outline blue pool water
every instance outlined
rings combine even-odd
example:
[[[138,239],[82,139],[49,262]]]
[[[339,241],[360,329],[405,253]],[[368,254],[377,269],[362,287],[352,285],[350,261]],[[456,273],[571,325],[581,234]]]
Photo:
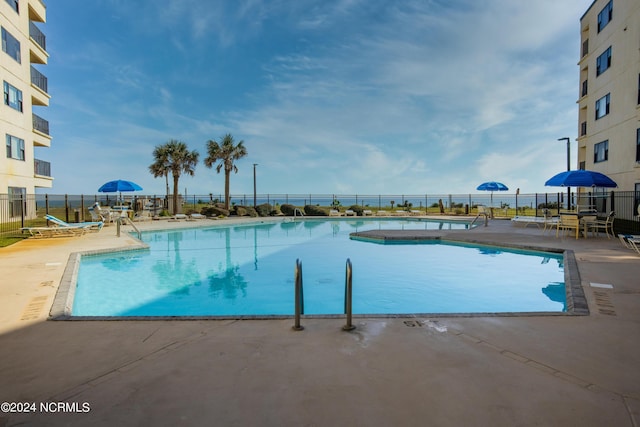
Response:
[[[412,220],[354,219],[336,219],[262,223],[142,233],[142,239],[151,249],[82,257],[79,270],[72,312],[74,316],[178,316],[293,315],[294,271],[296,258],[303,263],[305,314],[343,314],[345,271],[345,263],[348,257],[353,265],[353,314],[463,313],[494,312],[560,312],[565,310],[564,268],[562,264],[562,255],[440,242],[382,244],[351,239],[349,233],[374,229],[465,229],[468,224]]]

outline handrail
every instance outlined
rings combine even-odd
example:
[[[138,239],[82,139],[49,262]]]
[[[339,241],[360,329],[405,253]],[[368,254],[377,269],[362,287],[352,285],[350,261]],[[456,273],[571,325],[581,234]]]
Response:
[[[350,331],[356,328],[352,323],[352,264],[349,258],[346,262],[345,285],[345,303],[344,309],[346,316],[346,324],[341,328],[345,331]]]
[[[117,237],[120,237],[120,230],[121,224],[125,224],[128,221],[129,224],[133,227],[137,234],[139,240],[142,240],[141,233],[140,231],[131,220],[127,217],[122,217],[122,216],[118,218],[116,222],[117,226]]]
[[[295,289],[295,323],[292,329],[299,331],[305,328],[300,324],[300,320],[301,314],[304,314],[304,299],[303,292],[302,269],[302,265],[301,261],[297,258],[294,275]]]

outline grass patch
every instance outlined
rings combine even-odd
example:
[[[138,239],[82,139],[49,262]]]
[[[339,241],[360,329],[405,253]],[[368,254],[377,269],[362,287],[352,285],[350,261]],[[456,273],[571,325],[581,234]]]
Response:
[[[0,236],[0,247],[6,247],[18,242],[28,237],[26,236]]]

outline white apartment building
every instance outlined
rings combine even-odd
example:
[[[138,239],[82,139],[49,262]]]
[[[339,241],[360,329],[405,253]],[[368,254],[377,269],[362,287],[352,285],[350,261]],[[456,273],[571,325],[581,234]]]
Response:
[[[595,0],[580,19],[581,35],[580,82],[578,137],[578,162],[581,169],[594,170],[610,176],[618,185],[617,191],[640,191],[640,0]]]
[[[37,149],[50,147],[51,139],[45,109],[49,104],[47,79],[42,70],[48,61],[48,54],[46,50],[46,38],[40,27],[46,20],[46,7],[41,0],[0,0],[0,23],[2,38],[2,52],[0,52],[0,78],[2,82],[4,96],[3,103],[0,107],[0,133],[6,144],[5,154],[0,156],[0,194],[9,194],[9,202],[19,195],[34,194],[36,188],[51,188],[53,180],[51,176],[50,164],[37,158]]]

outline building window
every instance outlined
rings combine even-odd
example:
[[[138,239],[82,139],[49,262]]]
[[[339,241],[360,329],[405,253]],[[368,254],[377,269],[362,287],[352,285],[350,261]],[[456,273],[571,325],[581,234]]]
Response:
[[[603,97],[597,100],[595,106],[595,118],[596,120],[610,113],[610,94],[608,94]]]
[[[586,96],[588,93],[588,80],[584,80],[582,83],[581,97],[582,96]]]
[[[598,76],[606,71],[611,65],[611,47],[609,47],[606,51],[599,56],[597,58],[596,71],[596,75]]]
[[[7,31],[3,26],[1,30],[2,38],[2,50],[10,56],[19,63],[21,63],[20,46],[20,42],[15,38]]]
[[[6,152],[7,158],[15,159],[25,161],[25,145],[24,140],[8,134],[6,134]]]
[[[6,0],[7,3],[14,9],[16,13],[19,13],[19,0]]]
[[[582,57],[586,56],[588,54],[589,48],[589,40],[587,39],[583,41],[582,48]]]
[[[594,163],[602,162],[608,160],[608,140],[595,144],[594,149]]]
[[[637,133],[636,140],[637,138],[636,153],[636,162],[640,162],[640,128],[637,129]]]
[[[21,112],[23,111],[22,92],[13,86],[9,84],[5,80],[4,85],[4,103],[12,108],[16,109],[16,110]]]
[[[12,217],[17,217],[22,215],[23,211],[23,204],[25,200],[26,192],[26,188],[14,187],[8,187],[9,209],[9,215]]]
[[[611,21],[612,17],[612,0],[601,10],[601,11],[598,15],[598,33],[603,30],[610,21]]]

